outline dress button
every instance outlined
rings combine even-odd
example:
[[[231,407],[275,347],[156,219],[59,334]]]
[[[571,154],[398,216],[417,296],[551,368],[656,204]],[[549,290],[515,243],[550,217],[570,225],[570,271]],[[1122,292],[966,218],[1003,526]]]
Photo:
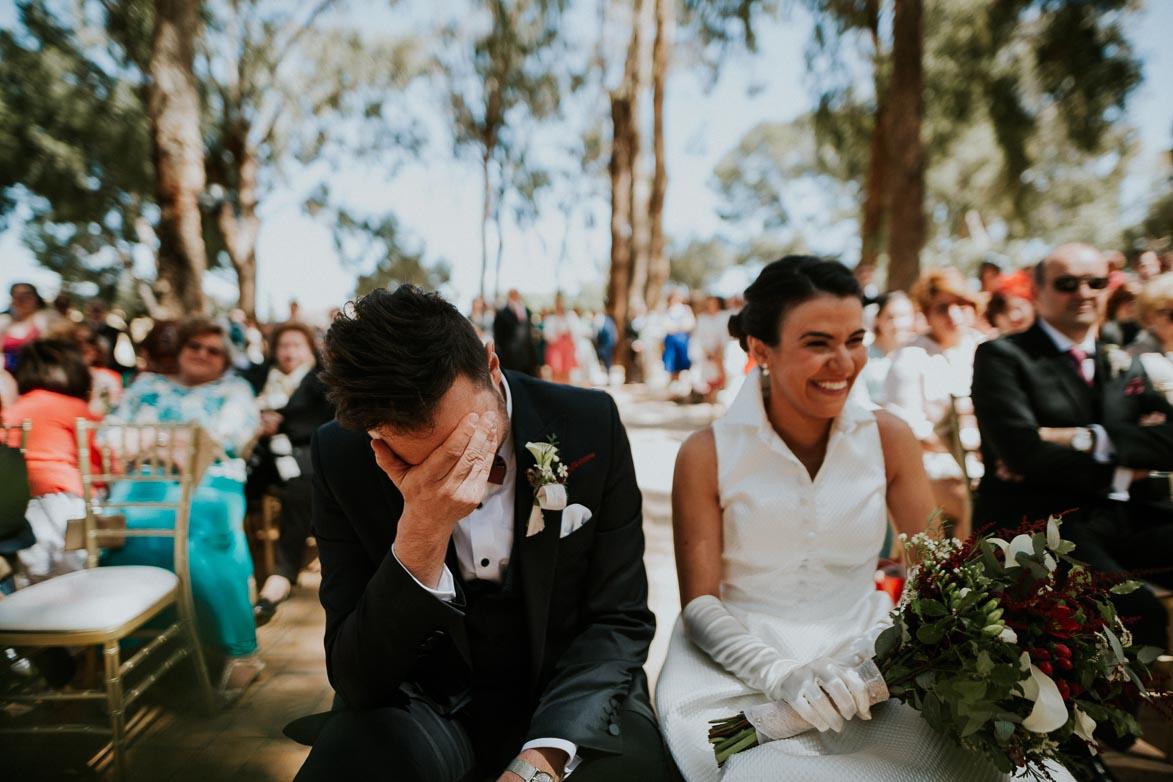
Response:
[[[619,725],[615,723],[611,723],[609,726],[608,731],[611,735],[616,736],[620,735],[620,729]]]
[[[480,566],[482,567],[486,567],[490,564],[490,560],[487,558],[482,558],[480,561]]]

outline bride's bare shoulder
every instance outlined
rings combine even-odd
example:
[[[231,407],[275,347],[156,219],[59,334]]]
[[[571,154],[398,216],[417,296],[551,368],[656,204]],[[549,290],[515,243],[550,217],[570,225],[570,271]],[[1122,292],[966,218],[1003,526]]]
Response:
[[[709,466],[716,467],[716,447],[714,434],[711,426],[693,433],[682,444],[677,457],[677,470],[683,466],[700,469]]]

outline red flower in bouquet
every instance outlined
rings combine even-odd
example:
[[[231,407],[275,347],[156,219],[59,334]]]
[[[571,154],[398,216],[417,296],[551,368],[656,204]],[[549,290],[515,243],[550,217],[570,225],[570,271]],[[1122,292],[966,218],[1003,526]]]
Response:
[[[1126,705],[1148,695],[1149,666],[1160,650],[1136,647],[1109,598],[1139,588],[1137,582],[1113,582],[1109,576],[1093,573],[1070,556],[1075,545],[1060,536],[1060,519],[1030,526],[1010,540],[977,535],[964,542],[918,535],[905,542],[917,566],[912,571],[901,602],[891,614],[892,625],[877,638],[875,662],[891,696],[915,708],[937,729],[1007,774],[1021,768],[1037,778],[1046,778],[1045,761],[1064,763],[1069,739],[1083,741],[1095,751],[1094,729],[1108,722],[1119,735],[1140,735],[1140,727]],[[710,737],[720,765],[732,754],[766,740],[743,714],[714,722]]]

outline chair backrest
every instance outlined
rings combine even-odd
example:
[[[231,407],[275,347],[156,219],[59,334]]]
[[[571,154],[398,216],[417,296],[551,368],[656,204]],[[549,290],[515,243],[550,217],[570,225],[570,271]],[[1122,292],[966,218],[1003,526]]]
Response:
[[[984,473],[984,466],[981,461],[980,435],[971,397],[951,396],[948,414],[948,442],[951,453],[961,466],[971,498],[977,483]]]
[[[188,569],[188,527],[193,496],[211,452],[211,440],[196,423],[128,424],[77,419],[78,452],[85,504],[85,545],[87,552],[87,567],[97,567],[101,539],[113,537],[172,537],[174,544],[174,565],[176,573],[186,582]],[[132,507],[174,511],[174,527],[138,527],[130,529],[105,528],[99,525],[99,517],[108,516],[109,512]],[[162,492],[135,492],[133,484],[161,485]],[[131,484],[128,490],[115,491],[121,484]],[[164,484],[178,484],[175,489]]]
[[[26,419],[18,424],[0,424],[0,445],[18,449],[22,454],[27,451],[29,435],[31,428],[31,420]]]

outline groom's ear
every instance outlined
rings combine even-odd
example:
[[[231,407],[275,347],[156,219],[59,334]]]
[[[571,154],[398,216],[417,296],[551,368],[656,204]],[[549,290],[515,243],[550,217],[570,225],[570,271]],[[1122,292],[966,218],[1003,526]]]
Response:
[[[488,367],[491,379],[494,383],[499,385],[502,379],[502,374],[499,357],[496,355],[494,343],[490,340],[485,345],[486,354],[488,362]]]

